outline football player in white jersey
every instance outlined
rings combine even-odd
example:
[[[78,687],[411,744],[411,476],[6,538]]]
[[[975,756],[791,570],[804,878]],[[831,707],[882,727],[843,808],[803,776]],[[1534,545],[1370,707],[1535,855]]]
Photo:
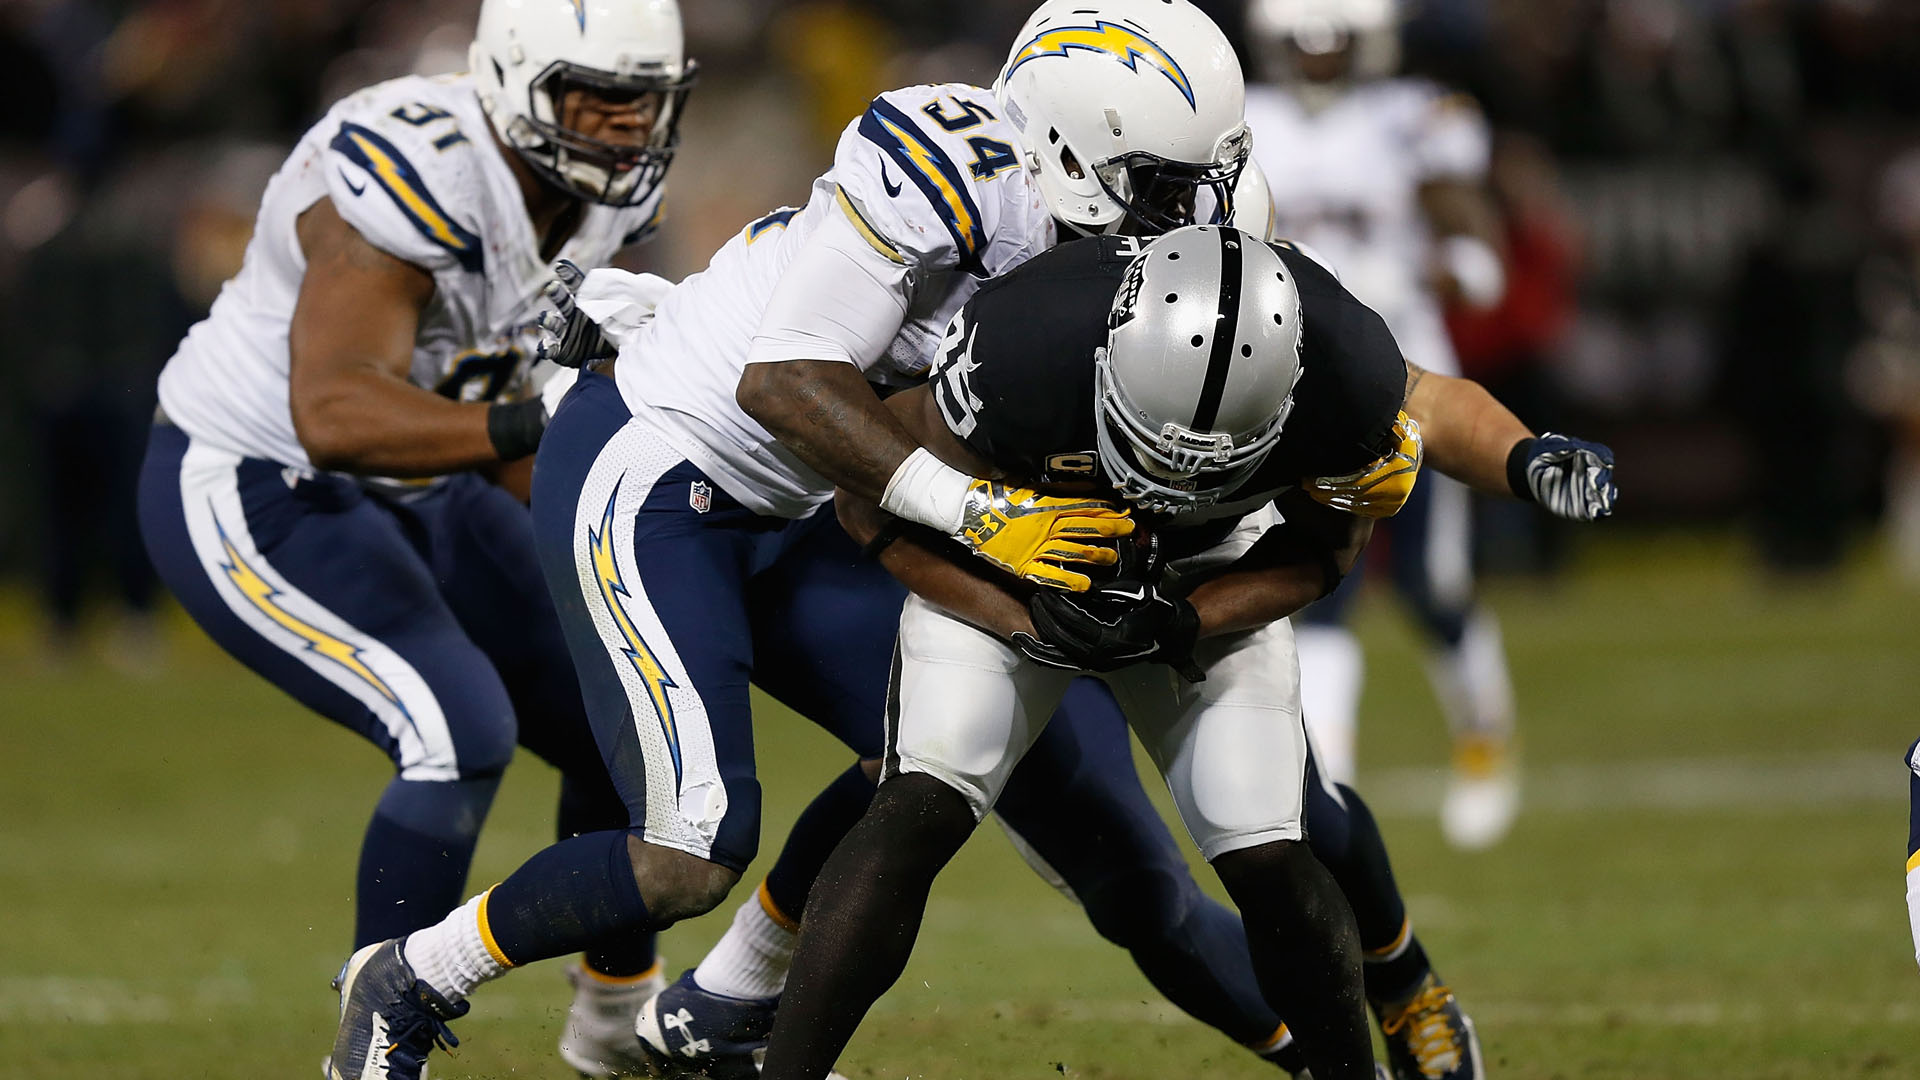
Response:
[[[1482,186],[1489,150],[1487,126],[1471,103],[1419,78],[1391,78],[1398,61],[1396,0],[1251,0],[1247,30],[1268,83],[1249,89],[1247,115],[1273,196],[1276,232],[1313,248],[1356,296],[1384,317],[1410,363],[1441,375],[1458,375],[1458,366],[1440,314],[1443,299],[1490,307],[1505,291],[1494,213]],[[1431,642],[1428,675],[1454,735],[1453,772],[1442,811],[1443,834],[1457,847],[1478,850],[1505,836],[1518,809],[1519,789],[1513,758],[1514,700],[1498,624],[1473,598],[1469,498],[1464,485],[1434,475],[1390,526],[1392,577]],[[1357,574],[1340,591],[1296,618],[1306,711],[1326,768],[1336,778],[1351,781],[1363,658],[1358,642],[1341,621],[1358,584]]]
[[[367,829],[357,883],[356,945],[395,937],[432,922],[459,903],[478,831],[517,739],[566,772],[560,835],[624,825],[627,815],[598,758],[553,603],[539,578],[527,508],[481,474],[529,460],[549,413],[530,383],[542,289],[556,255],[597,266],[654,229],[681,108],[694,76],[674,0],[487,0],[481,11],[471,73],[385,82],[342,99],[301,140],[266,190],[244,265],[167,365],[140,487],[141,528],[155,565],[189,612],[230,653],[309,707],[376,744],[396,768]],[[591,1021],[603,974],[617,997],[644,996],[650,936],[604,941],[579,972],[575,1019]]]
[[[576,837],[549,848],[433,927],[357,951],[345,967],[334,1060],[376,1076],[413,1077],[479,985],[515,967],[638,928],[660,928],[719,904],[757,850],[758,804],[745,688],[750,678],[872,760],[884,750],[875,726],[903,595],[821,509],[839,484],[948,537],[990,563],[1048,587],[1085,588],[1081,564],[1111,564],[1131,524],[1123,510],[1102,501],[1048,497],[954,470],[923,450],[881,404],[879,387],[925,378],[952,315],[981,284],[1077,232],[1160,231],[1186,222],[1227,220],[1248,150],[1239,67],[1220,30],[1184,0],[1052,0],[1033,14],[993,92],[954,83],[886,92],[848,130],[807,205],[755,221],[653,309],[584,283],[579,300],[621,346],[610,374],[582,374],[541,445],[534,494],[535,535],[602,746],[633,815],[629,830]],[[1304,850],[1270,875],[1277,910],[1299,915],[1300,1043],[1322,1045],[1321,1061],[1368,1058],[1357,948],[1337,890]],[[657,1003],[638,1018],[662,1066],[766,1036]],[[773,1001],[737,991],[734,1005],[770,1024]],[[734,1056],[710,1075],[752,1075],[754,1064]]]

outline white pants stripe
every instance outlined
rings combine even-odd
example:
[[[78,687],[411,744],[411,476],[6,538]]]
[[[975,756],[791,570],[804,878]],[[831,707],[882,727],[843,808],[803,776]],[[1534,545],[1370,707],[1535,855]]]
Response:
[[[645,841],[709,859],[728,805],[706,708],[649,597],[644,574],[674,574],[673,566],[640,566],[636,560],[635,527],[640,509],[662,475],[685,461],[684,455],[661,440],[641,419],[630,421],[602,449],[584,482],[576,509],[574,547],[579,585],[609,662],[625,689],[646,770]]]
[[[238,490],[240,456],[196,441],[185,452],[180,473],[181,498],[190,541],[203,569],[230,610],[257,633],[366,706],[380,721],[397,746],[402,779],[447,782],[460,778],[455,745],[438,700],[420,673],[384,643],[360,630],[291,584],[256,547]]]

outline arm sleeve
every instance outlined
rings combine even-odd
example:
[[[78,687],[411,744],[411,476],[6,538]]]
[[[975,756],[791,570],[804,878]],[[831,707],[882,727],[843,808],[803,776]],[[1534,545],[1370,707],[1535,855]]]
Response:
[[[329,196],[343,219],[370,243],[390,255],[435,273],[455,266],[472,273],[484,273],[484,244],[474,221],[464,219],[448,207],[471,203],[459,165],[467,162],[468,146],[449,156],[431,148],[402,147],[405,138],[350,119],[340,119],[325,156],[325,179]],[[415,161],[428,161],[432,176],[415,167]]]
[[[882,357],[906,318],[911,295],[909,267],[886,254],[860,227],[852,209],[844,204],[838,192],[817,191],[815,201],[830,198],[821,222],[803,241],[775,287],[747,357],[748,364],[802,360],[839,360],[867,371]]]

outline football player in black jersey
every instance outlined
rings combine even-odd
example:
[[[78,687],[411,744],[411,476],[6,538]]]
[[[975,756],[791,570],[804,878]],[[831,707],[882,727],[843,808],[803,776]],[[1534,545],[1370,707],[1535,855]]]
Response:
[[[1404,503],[1424,458],[1482,489],[1582,504],[1595,517],[1611,508],[1611,454],[1603,447],[1530,432],[1474,384],[1429,376],[1405,364],[1384,324],[1306,254],[1229,229],[1198,227],[1170,234],[1146,249],[1123,237],[1068,244],[983,288],[953,323],[933,382],[892,398],[891,409],[925,446],[955,466],[1063,491],[1106,490],[1134,503],[1150,537],[1117,577],[1082,592],[1035,590],[982,567],[843,494],[841,517],[916,594],[902,616],[884,782],[869,814],[834,854],[818,883],[767,1059],[768,1078],[807,1076],[814,1062],[832,1062],[862,1015],[902,970],[934,875],[961,845],[1075,674],[1102,672],[1167,779],[1185,823],[1241,909],[1264,993],[1293,1028],[1315,1077],[1369,1076],[1358,935],[1333,879],[1301,839],[1310,763],[1298,709],[1297,668],[1285,616],[1331,590],[1357,559],[1375,519]],[[1397,995],[1370,990],[1399,1076],[1481,1077],[1484,1071],[1470,1025],[1429,970]],[[1388,929],[1387,953],[1407,947],[1404,925]],[[1431,450],[1423,450],[1420,416],[1433,418]],[[1382,854],[1373,888],[1393,889]]]

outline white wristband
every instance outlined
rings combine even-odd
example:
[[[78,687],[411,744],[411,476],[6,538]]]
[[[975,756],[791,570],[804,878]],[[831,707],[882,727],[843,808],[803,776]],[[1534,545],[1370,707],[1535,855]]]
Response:
[[[1440,262],[1458,286],[1462,299],[1475,308],[1490,308],[1499,303],[1506,291],[1505,269],[1499,254],[1483,240],[1468,235],[1451,235],[1440,242]]]
[[[968,490],[974,478],[942,463],[929,450],[919,447],[903,461],[889,480],[881,501],[881,508],[898,517],[924,525],[946,534],[957,534],[963,522]]]

